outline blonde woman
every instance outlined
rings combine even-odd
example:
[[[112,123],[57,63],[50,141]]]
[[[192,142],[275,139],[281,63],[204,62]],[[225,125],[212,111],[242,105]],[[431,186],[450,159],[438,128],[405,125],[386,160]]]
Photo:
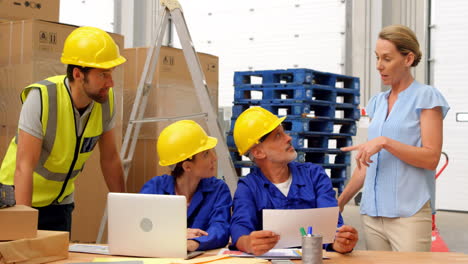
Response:
[[[417,66],[422,56],[416,36],[412,30],[402,25],[393,25],[384,28],[380,33],[376,45],[375,53],[377,60],[377,67],[383,83],[391,87],[389,90],[378,94],[370,100],[366,109],[371,119],[368,134],[368,141],[360,145],[343,148],[344,151],[357,151],[356,159],[357,167],[351,179],[339,199],[340,209],[344,206],[364,184],[361,206],[361,212],[366,242],[368,250],[406,251],[431,251],[431,216],[435,211],[435,170],[440,158],[442,143],[443,120],[449,109],[448,103],[437,89],[417,82],[411,74],[411,67]]]

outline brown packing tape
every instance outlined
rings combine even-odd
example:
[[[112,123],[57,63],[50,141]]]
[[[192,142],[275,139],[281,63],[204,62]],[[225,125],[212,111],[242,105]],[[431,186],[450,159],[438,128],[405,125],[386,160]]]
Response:
[[[60,260],[68,258],[69,234],[68,232],[51,231],[38,230],[36,238],[28,239],[23,239],[7,242],[0,242],[0,264],[7,264],[11,263],[22,264],[30,264],[43,263]]]

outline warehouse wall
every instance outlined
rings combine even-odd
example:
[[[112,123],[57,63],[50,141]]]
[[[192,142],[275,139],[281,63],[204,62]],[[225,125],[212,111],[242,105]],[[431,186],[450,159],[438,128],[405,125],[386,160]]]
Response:
[[[379,74],[375,68],[376,62],[374,52],[378,34],[383,27],[393,24],[402,24],[408,26],[415,32],[420,43],[423,55],[422,62],[413,71],[413,76],[420,82],[426,83],[427,61],[427,44],[428,40],[427,21],[427,9],[428,4],[427,0],[417,0],[413,1],[397,0],[388,1],[384,0],[360,0],[351,2],[348,6],[351,10],[351,15],[346,18],[351,25],[352,31],[348,43],[351,47],[351,60],[348,74],[361,78],[361,100],[362,106],[365,106],[368,100],[377,93],[389,89],[382,85]]]

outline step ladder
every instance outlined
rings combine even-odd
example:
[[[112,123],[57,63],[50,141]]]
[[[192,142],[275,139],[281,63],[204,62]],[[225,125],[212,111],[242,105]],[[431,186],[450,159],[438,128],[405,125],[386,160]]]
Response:
[[[218,162],[224,176],[225,181],[233,195],[237,186],[237,180],[238,178],[231,159],[224,135],[217,120],[217,115],[209,97],[206,80],[188,30],[181,6],[177,0],[160,0],[162,9],[159,15],[159,20],[156,26],[156,33],[148,52],[143,71],[138,86],[135,99],[120,154],[124,169],[124,180],[126,184],[128,176],[141,126],[144,123],[163,121],[172,121],[204,117],[208,127],[209,135],[218,138],[218,143],[215,149],[218,157]],[[146,109],[149,91],[154,88],[153,82],[153,78],[156,68],[164,35],[169,21],[170,18],[175,27],[182,46],[186,62],[190,72],[202,113],[175,117],[160,117],[144,118],[144,114]],[[102,243],[102,238],[107,222],[107,205],[106,205],[97,238],[95,243]]]

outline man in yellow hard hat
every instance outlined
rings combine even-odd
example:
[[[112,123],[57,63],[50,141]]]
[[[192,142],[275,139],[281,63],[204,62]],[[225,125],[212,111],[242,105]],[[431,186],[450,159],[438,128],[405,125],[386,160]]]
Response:
[[[322,167],[311,163],[301,163],[293,162],[298,155],[291,143],[291,138],[284,130],[281,124],[286,117],[279,118],[263,108],[259,107],[251,107],[243,112],[236,121],[234,128],[234,140],[240,154],[249,156],[256,166],[246,177],[239,180],[238,185],[233,201],[233,213],[231,223],[231,231],[232,243],[240,250],[257,255],[265,253],[275,246],[280,237],[272,231],[262,230],[262,209],[300,209],[330,207],[337,207],[337,202],[331,182]],[[338,227],[334,243],[326,245],[326,249],[344,253],[352,251],[358,240],[357,230],[350,226],[343,225],[343,220],[340,214],[338,221]]]
[[[82,27],[74,30],[65,41],[61,62],[68,65],[66,75],[54,76],[28,86],[21,93],[22,108],[20,116],[18,133],[11,142],[0,169],[0,183],[15,186],[15,196],[17,204],[31,206],[39,210],[38,229],[71,231],[71,216],[74,206],[73,194],[75,187],[74,182],[98,141],[99,142],[101,167],[107,185],[110,191],[121,192],[125,191],[122,164],[116,147],[114,134],[115,112],[115,100],[112,88],[113,84],[112,74],[114,68],[127,60],[119,54],[119,49],[109,34],[99,29],[91,27]]]

